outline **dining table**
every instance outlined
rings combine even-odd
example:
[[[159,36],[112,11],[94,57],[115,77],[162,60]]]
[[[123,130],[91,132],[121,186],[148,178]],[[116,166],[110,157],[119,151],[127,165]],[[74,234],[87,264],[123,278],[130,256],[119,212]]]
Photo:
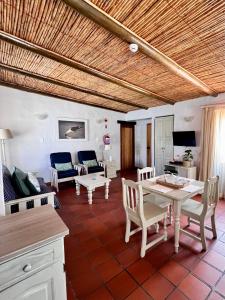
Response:
[[[158,184],[157,179],[161,176],[158,176],[138,182],[142,187],[145,192],[147,191],[152,194],[156,196],[156,202],[157,200],[157,196],[163,197],[169,199],[173,207],[174,234],[174,241],[175,253],[178,253],[179,249],[180,228],[180,224],[181,208],[182,204],[186,200],[204,192],[204,182],[192,179],[182,178],[184,177],[179,177],[179,179],[184,180],[188,182],[185,187],[181,188],[168,187],[164,185]]]

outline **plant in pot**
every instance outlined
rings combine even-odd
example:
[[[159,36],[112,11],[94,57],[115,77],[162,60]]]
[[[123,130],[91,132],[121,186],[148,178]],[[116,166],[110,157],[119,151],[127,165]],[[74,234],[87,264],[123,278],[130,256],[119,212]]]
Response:
[[[186,167],[191,167],[193,158],[192,150],[190,149],[186,150],[185,149],[185,154],[183,156],[183,165]]]

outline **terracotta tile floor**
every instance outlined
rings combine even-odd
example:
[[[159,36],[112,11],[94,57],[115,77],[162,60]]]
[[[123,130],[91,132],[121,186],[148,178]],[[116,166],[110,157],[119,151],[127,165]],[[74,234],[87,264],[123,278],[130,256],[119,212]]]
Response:
[[[147,252],[145,258],[141,259],[139,254],[140,250],[141,233],[135,234],[127,245],[124,241],[125,217],[122,204],[121,185],[121,178],[111,180],[109,201],[104,201],[104,188],[98,188],[93,194],[93,206],[88,205],[87,198],[87,193],[85,189],[81,189],[81,196],[76,196],[73,184],[67,183],[61,185],[59,196],[62,206],[58,212],[70,230],[70,235],[65,238],[65,253],[68,296],[68,300],[81,299],[94,299],[98,300],[117,299],[132,299],[136,300],[149,299],[172,299],[176,300],[183,299],[199,300],[204,299],[225,299],[225,201],[221,200],[217,208],[218,240],[211,240],[211,232],[207,233],[208,252],[201,252],[201,244],[185,236],[181,236],[181,243],[179,253],[174,255],[173,240],[173,227],[168,225],[168,232],[169,238],[167,242],[163,242]],[[122,176],[136,180],[136,172],[130,172]],[[154,231],[149,230],[149,239],[153,237]],[[191,226],[190,230],[197,230],[196,226]],[[182,225],[187,221],[182,218]]]

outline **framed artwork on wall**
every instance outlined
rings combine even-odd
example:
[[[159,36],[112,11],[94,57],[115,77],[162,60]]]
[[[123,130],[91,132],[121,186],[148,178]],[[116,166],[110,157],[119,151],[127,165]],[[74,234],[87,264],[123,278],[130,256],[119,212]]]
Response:
[[[81,119],[69,119],[62,118],[58,119],[58,139],[61,140],[70,140],[83,141],[87,141],[88,139],[88,125],[87,120]]]

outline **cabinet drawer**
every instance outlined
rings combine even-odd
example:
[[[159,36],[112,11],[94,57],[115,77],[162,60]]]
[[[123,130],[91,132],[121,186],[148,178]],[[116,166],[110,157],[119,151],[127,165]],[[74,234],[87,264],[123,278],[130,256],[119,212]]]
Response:
[[[4,289],[18,281],[22,280],[27,277],[35,273],[49,265],[53,264],[56,261],[60,259],[63,260],[64,254],[63,245],[61,241],[57,241],[27,253],[0,265],[0,290]]]

